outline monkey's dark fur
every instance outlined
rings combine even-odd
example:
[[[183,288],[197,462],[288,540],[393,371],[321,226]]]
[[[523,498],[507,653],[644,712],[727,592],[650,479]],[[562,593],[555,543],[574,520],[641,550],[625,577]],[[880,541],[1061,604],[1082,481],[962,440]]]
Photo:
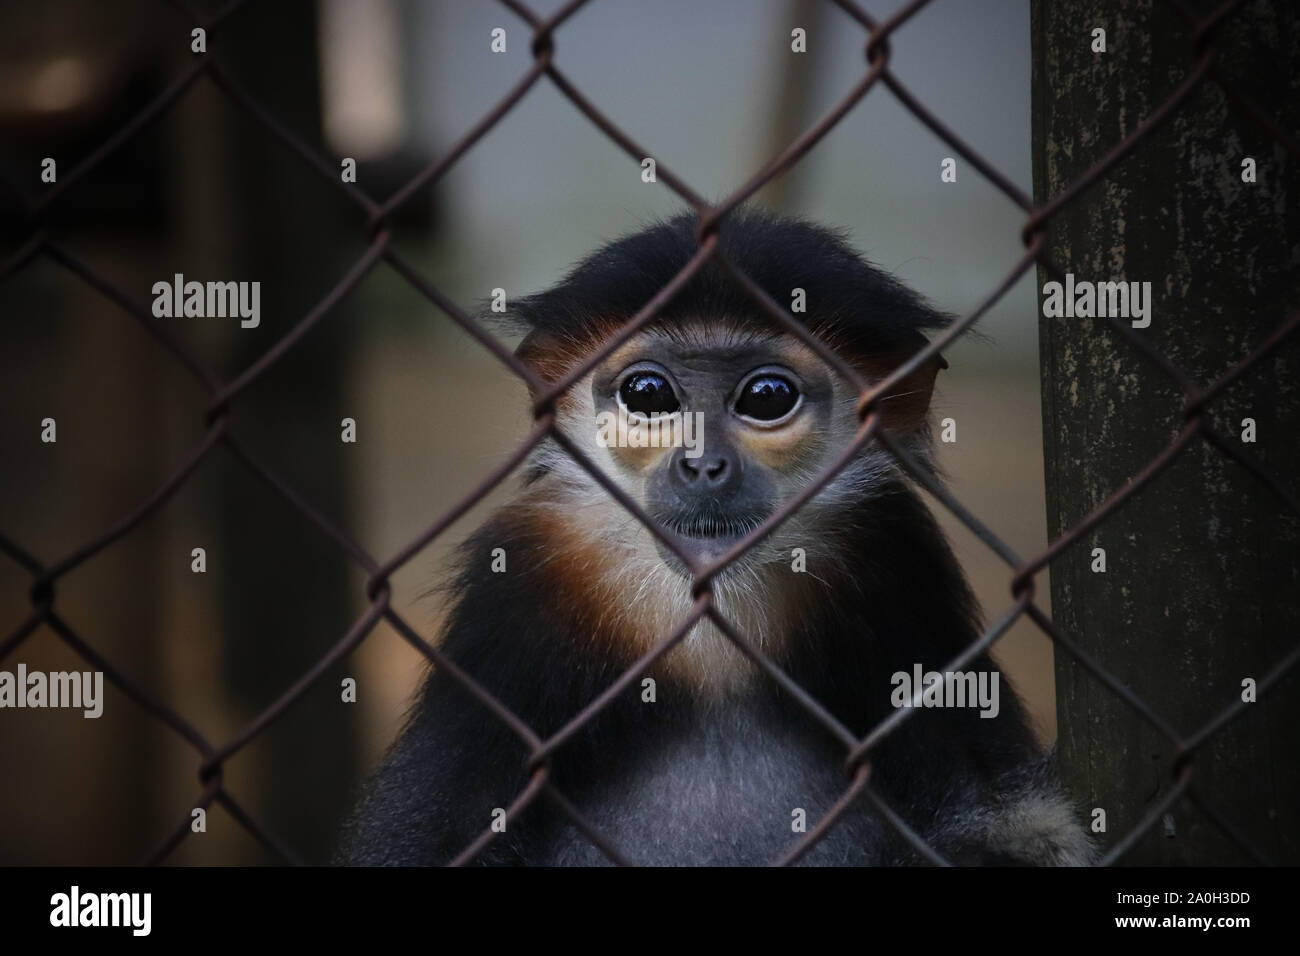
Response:
[[[821,334],[834,337],[840,349],[870,356],[916,350],[926,342],[922,333],[947,325],[949,317],[935,310],[895,278],[866,264],[837,233],[801,220],[780,218],[751,212],[729,217],[721,231],[720,248],[727,258],[778,302],[788,303],[792,287],[806,290],[807,312],[796,316]],[[698,250],[694,218],[681,216],[614,241],[588,257],[556,287],[515,304],[511,312],[525,327],[560,337],[579,337],[607,331],[610,319],[631,318],[681,271]],[[697,315],[743,318],[751,323],[770,321],[748,294],[716,264],[710,261],[658,314],[666,323]]]
[[[639,680],[554,755],[551,778],[557,788],[633,863],[759,864],[773,860],[793,844],[792,811],[805,810],[810,828],[847,788],[843,748],[764,674],[717,700],[701,696],[669,672],[652,669],[657,702],[644,703]],[[976,604],[939,528],[907,481],[895,473],[843,518],[853,532],[838,545],[834,563],[800,584],[813,589],[776,659],[791,677],[859,737],[892,714],[890,677],[896,672],[940,668],[981,635]],[[581,585],[548,530],[505,507],[466,543],[442,650],[545,739],[607,688],[641,653],[619,638],[617,613],[596,623],[574,611],[573,594]],[[871,785],[907,823],[950,861],[969,864],[1078,864],[1090,861],[1090,845],[1036,746],[1019,701],[1003,680],[999,716],[983,720],[975,708],[920,708],[871,753]],[[431,674],[403,732],[368,787],[346,829],[339,862],[354,864],[443,864],[458,855],[525,787],[523,744],[450,676]],[[946,320],[908,290],[862,261],[836,235],[806,223],[751,214],[729,220],[722,233],[722,251],[780,303],[798,286],[808,290],[809,312],[800,317],[849,356],[907,355]],[[514,313],[535,330],[570,341],[592,341],[632,315],[680,270],[697,249],[693,221],[683,216],[610,245],[583,262],[558,288],[520,303]],[[541,796],[478,856],[479,864],[597,864],[605,858]],[[811,864],[911,864],[922,859],[862,798],[803,860]],[[663,312],[661,325],[703,315],[762,324],[758,307],[711,263]],[[490,574],[493,548],[507,549],[510,573]],[[964,669],[991,672],[994,663],[982,655]],[[528,485],[542,477],[535,462]]]

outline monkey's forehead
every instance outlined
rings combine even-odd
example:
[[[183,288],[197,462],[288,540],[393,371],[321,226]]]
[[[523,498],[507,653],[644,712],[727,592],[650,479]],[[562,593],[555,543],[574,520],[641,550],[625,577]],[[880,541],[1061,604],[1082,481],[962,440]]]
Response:
[[[816,353],[793,335],[778,328],[765,328],[721,317],[694,317],[669,324],[653,324],[635,335],[611,354],[606,362],[618,363],[634,355],[657,354],[669,358],[709,357],[720,361],[785,360],[801,364],[822,362]]]
[[[730,348],[748,348],[757,345],[782,347],[786,345],[804,347],[795,337],[774,323],[756,322],[748,316],[693,314],[651,323],[634,338],[646,341],[659,341],[685,347],[702,347],[716,350]]]

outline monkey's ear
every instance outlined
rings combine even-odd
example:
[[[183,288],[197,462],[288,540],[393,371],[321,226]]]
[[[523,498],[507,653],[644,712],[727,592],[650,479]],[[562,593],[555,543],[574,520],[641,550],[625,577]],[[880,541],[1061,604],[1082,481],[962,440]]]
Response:
[[[566,364],[566,357],[570,351],[562,340],[550,332],[535,328],[527,333],[515,350],[516,356],[536,374],[546,382],[553,382],[562,377]]]
[[[882,424],[895,434],[907,434],[921,427],[926,421],[938,372],[949,367],[949,363],[940,355],[936,354],[885,393],[878,406],[882,414]],[[909,360],[914,353],[878,357],[867,364],[867,372],[877,379],[883,379]]]

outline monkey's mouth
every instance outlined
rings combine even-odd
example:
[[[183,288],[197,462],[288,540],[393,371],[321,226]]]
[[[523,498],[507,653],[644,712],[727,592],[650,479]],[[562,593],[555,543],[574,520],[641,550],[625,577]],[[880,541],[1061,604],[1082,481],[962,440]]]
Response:
[[[704,563],[715,560],[762,524],[763,517],[759,515],[694,514],[683,516],[672,516],[660,518],[660,524],[672,534],[680,550],[695,562]],[[681,562],[661,545],[659,549],[667,562],[679,567]]]

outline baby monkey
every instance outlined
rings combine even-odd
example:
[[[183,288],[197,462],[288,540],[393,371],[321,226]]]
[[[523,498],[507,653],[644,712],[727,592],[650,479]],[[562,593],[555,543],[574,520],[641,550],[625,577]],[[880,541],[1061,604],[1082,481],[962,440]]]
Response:
[[[557,427],[662,529],[691,564],[705,568],[802,491],[844,452],[860,426],[857,390],[769,315],[711,258],[644,329],[609,355],[556,401]],[[845,747],[706,617],[551,756],[549,782],[629,861],[641,864],[759,865],[780,857],[849,787]],[[895,459],[872,439],[824,488],[711,581],[714,604],[747,643],[763,652],[859,739],[926,687],[901,688],[900,675],[937,671],[981,636],[974,598],[939,528]],[[693,609],[691,569],[550,438],[529,457],[519,495],[463,544],[442,651],[546,740],[682,623]],[[869,752],[871,786],[911,829],[945,859],[960,864],[1080,865],[1091,861],[1090,842],[1035,742],[1020,701],[1003,679],[997,704],[921,707]],[[339,860],[351,864],[445,864],[461,854],[527,786],[526,749],[516,735],[446,673],[435,670],[346,827]],[[794,316],[870,381],[879,381],[917,352],[948,318],[858,256],[839,235],[804,221],[742,211],[727,217],[718,237],[720,252],[776,301],[789,304],[799,288],[806,308]],[[680,215],[609,244],[580,263],[558,286],[516,303],[511,316],[526,333],[517,353],[546,382],[556,381],[599,348],[680,272],[699,249],[693,217]],[[607,862],[604,854],[542,793],[475,857],[484,864],[581,865]],[[802,859],[810,865],[907,865],[925,858],[862,796]],[[878,405],[883,425],[926,467],[933,467],[928,405],[942,360],[936,357],[891,390]],[[982,654],[965,665],[966,675],[997,676],[992,660]],[[950,688],[928,684],[932,702],[953,704]],[[491,568],[502,548],[506,571]]]

